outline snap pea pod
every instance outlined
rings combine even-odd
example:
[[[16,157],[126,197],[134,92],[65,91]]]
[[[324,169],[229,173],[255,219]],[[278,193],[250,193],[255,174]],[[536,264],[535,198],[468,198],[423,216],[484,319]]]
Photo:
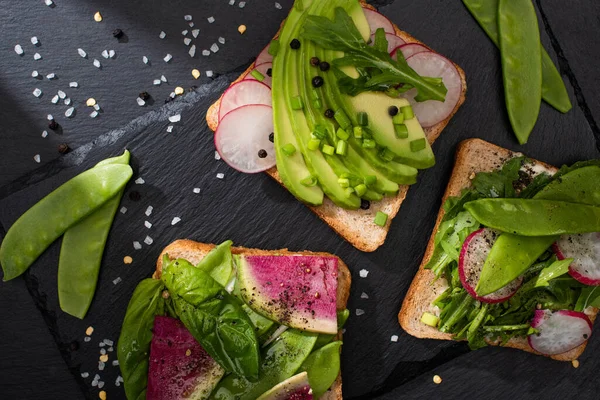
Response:
[[[488,227],[522,236],[534,237],[595,232],[600,231],[600,207],[561,201],[530,199],[481,199],[465,204],[465,208],[482,224]]]
[[[560,112],[565,113],[569,111],[572,107],[564,82],[558,70],[546,50],[542,47],[541,51],[542,55],[542,99]],[[498,18],[497,20],[499,0],[462,0],[469,11],[495,45],[499,47]]]
[[[132,168],[127,165],[106,165],[88,170],[73,178],[52,192],[27,211],[11,226],[4,239],[0,248],[0,260],[4,273],[4,281],[11,280],[26,271],[45,249],[68,229],[104,204],[118,193],[125,185],[132,176]]]
[[[498,18],[499,40],[504,84],[505,100],[509,118],[515,134],[520,144],[525,144],[537,120],[541,103],[542,87],[542,70],[540,37],[536,12],[531,0],[500,0],[498,7]]]
[[[89,308],[95,292],[100,267],[107,238],[124,191],[122,188],[115,196],[94,212],[67,230],[64,235],[62,242],[58,268],[58,289],[59,303],[62,310],[71,315],[83,319]],[[122,156],[110,158],[100,162],[96,167],[114,164],[129,165],[130,153],[126,150]]]
[[[307,372],[310,386],[313,391],[313,397],[318,400],[332,385],[338,376],[340,371],[340,349],[342,345],[342,341],[335,341],[311,353],[301,366],[300,370]]]

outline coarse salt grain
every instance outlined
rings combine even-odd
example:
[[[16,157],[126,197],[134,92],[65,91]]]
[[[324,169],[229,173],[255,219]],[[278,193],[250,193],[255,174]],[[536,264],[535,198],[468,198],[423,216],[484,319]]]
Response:
[[[133,244],[134,249],[136,250],[140,250],[142,248],[141,244],[137,241],[134,241]]]
[[[163,31],[161,31],[159,35],[159,36],[160,39],[164,39],[166,37],[166,33]]]
[[[39,154],[35,154],[33,158],[36,163],[40,163],[41,161],[41,156]]]
[[[189,31],[187,30],[185,30],[180,33],[184,36],[186,36],[187,35]]]
[[[123,280],[119,277],[118,277],[112,281],[114,285],[116,285],[122,281]]]
[[[143,56],[142,59],[142,60],[144,64],[148,64],[149,62],[149,60],[147,56]]]
[[[184,38],[184,40],[183,41],[186,46],[189,46],[192,40],[191,38]]]
[[[78,83],[76,82],[70,82],[69,85],[70,88],[76,88],[78,87]]]
[[[174,91],[169,94],[170,98],[174,99],[177,95]]]
[[[192,36],[195,38],[197,38],[199,34],[200,30],[199,29],[196,29],[192,30]]]
[[[82,374],[81,372],[81,377],[83,378],[87,378],[89,377],[89,373],[87,372],[83,372]]]
[[[210,17],[208,17],[207,20],[209,23],[213,23],[215,22],[215,18],[212,16]]]
[[[363,292],[362,291],[361,297],[360,295],[361,299],[368,299],[369,297],[367,293]]]
[[[41,89],[37,88],[35,88],[33,92],[33,94],[34,96],[39,98],[42,94],[43,93]]]
[[[93,65],[97,68],[101,68],[101,64],[99,60],[95,59],[93,61]]]
[[[150,229],[152,227],[152,223],[151,223],[148,221],[144,221],[144,224],[146,228]]]
[[[222,173],[217,173],[216,176],[217,179],[222,179],[220,180],[224,179],[225,175]]]
[[[45,4],[50,7],[54,5],[54,4],[53,0],[45,0]]]
[[[146,217],[147,216],[150,216],[152,214],[153,210],[153,206],[148,206],[145,212]]]
[[[153,239],[149,236],[146,236],[145,240],[144,238],[144,243],[148,245],[151,245],[153,243]]]
[[[153,85],[157,85],[155,86],[161,85],[161,81],[160,79],[156,79],[153,81]]]
[[[98,384],[98,388],[100,388],[100,389],[104,387],[105,383],[103,381],[99,381]],[[98,368],[102,370],[104,369],[104,366],[101,367],[103,368]]]
[[[54,120],[54,118],[52,114],[48,114],[47,117],[48,120],[50,121]]]
[[[33,57],[35,61],[36,60],[39,60],[43,57],[38,53],[35,53]]]
[[[140,177],[138,178],[134,181],[136,184],[144,184],[145,182],[145,181],[142,177]]]
[[[197,69],[193,69],[191,72],[193,77],[195,78],[193,79],[197,79],[199,78],[201,74],[199,70]]]
[[[276,2],[275,3],[275,8],[278,9],[282,9],[282,7],[280,3]]]
[[[219,45],[218,47],[217,43],[213,43],[210,48],[210,50],[214,53],[218,52],[219,50]]]
[[[229,5],[234,5],[235,4],[235,0],[229,0]]]
[[[137,104],[140,106],[144,106],[146,103],[142,98],[138,97],[136,100]]]
[[[172,123],[176,123],[180,121],[181,120],[181,116],[182,115],[178,114],[169,117],[169,121]]]
[[[166,75],[161,75],[161,81],[167,83],[168,81],[166,77],[164,76]]]
[[[57,104],[59,101],[60,100],[58,95],[56,95],[52,98],[51,102],[54,104]]]
[[[170,62],[172,60],[172,56],[171,54],[167,54],[163,59],[166,63]]]
[[[219,37],[218,40],[219,43],[224,44],[225,44],[225,38],[223,37]]]
[[[127,212],[127,208],[123,206],[124,207],[121,207],[120,211],[123,215],[124,214]]]
[[[242,1],[238,4],[239,8],[244,8],[246,4],[246,2],[244,1]]]
[[[96,111],[100,111],[100,106],[99,104],[95,104],[93,107]]]
[[[195,26],[194,22],[189,22],[188,24],[190,28],[194,27]]]
[[[58,90],[57,93],[60,98],[61,99],[67,98],[66,97],[66,93],[64,91],[60,90]]]
[[[365,312],[363,309],[356,309],[356,315],[358,316],[360,316],[366,313]]]
[[[393,342],[397,342],[399,338],[398,335],[392,335],[390,339]]]
[[[112,363],[113,366],[119,366],[119,361],[117,360],[113,360]]]
[[[116,54],[115,50],[109,50],[109,58],[114,58],[114,57]]]
[[[366,278],[368,276],[369,272],[369,271],[365,269],[361,269],[359,272],[359,276],[362,278]]]
[[[54,73],[50,73],[46,75],[46,77],[48,80],[52,80],[56,78],[56,74]]]
[[[203,56],[210,56],[211,53],[210,50],[203,50],[202,53]]]
[[[181,221],[181,218],[179,217],[174,217],[171,222],[171,225],[175,225]]]
[[[45,138],[48,136],[48,132],[45,130],[44,130],[41,135],[44,139]]]
[[[133,261],[132,257],[129,256],[125,256],[123,260],[124,264],[131,264]]]
[[[214,74],[212,70],[209,70],[205,72],[206,76],[210,78],[211,76],[212,78]]]
[[[34,78],[38,78],[39,76],[39,72],[37,70],[33,70],[31,76]]]
[[[67,98],[64,99],[64,104],[68,106],[71,104],[71,99],[67,97]]]
[[[100,353],[102,356],[106,355],[106,349],[102,348],[100,349]],[[100,357],[100,361],[101,361],[105,362],[108,358],[108,356],[106,356],[106,360],[102,359],[102,357]],[[100,343],[101,346],[105,346],[105,343],[101,342],[103,343]]]
[[[90,337],[85,337],[84,340],[84,342],[88,342],[92,340],[91,339]]]
[[[68,108],[65,112],[65,116],[68,118],[71,118],[73,115],[75,111],[75,108],[73,107]]]
[[[169,125],[166,130],[169,134],[170,133],[173,131],[173,125]]]
[[[91,382],[91,386],[94,387],[96,387],[98,385],[98,381],[95,381],[95,380]]]
[[[98,343],[99,347],[104,347],[106,345],[103,341]],[[104,354],[106,353],[101,353]]]
[[[216,152],[215,150],[215,152],[214,156],[215,160],[221,160],[221,156],[220,155],[217,150]]]
[[[14,51],[19,55],[23,55],[24,53],[24,51],[21,45],[17,44],[16,46],[15,44]]]
[[[201,189],[199,188],[193,188],[193,193],[198,194],[200,193]]]
[[[101,55],[106,59],[110,58],[109,57],[108,50],[107,51],[106,49],[102,51]]]
[[[91,114],[90,112],[90,117],[92,118],[96,118],[99,114],[97,110],[96,112],[95,109]]]
[[[185,21],[192,21],[192,15],[185,15],[184,18]]]
[[[194,45],[192,45],[189,50],[188,53],[192,59],[195,55],[196,51],[196,46]]]
[[[79,48],[77,49],[78,53],[82,58],[86,58],[87,56],[87,54],[83,49]]]
[[[34,37],[31,37],[31,43],[35,46],[36,46],[40,44],[39,40],[36,36],[32,36]]]

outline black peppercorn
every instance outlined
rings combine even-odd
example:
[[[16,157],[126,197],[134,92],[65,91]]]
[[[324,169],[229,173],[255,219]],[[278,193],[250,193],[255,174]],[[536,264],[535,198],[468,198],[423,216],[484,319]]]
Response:
[[[115,38],[119,39],[123,37],[124,33],[121,29],[115,29],[112,34]]]
[[[59,128],[59,124],[54,120],[50,120],[48,124],[49,129],[53,130],[57,130]]]
[[[317,88],[323,86],[324,82],[324,79],[320,76],[316,76],[312,79],[312,83],[313,87]]]
[[[272,68],[268,68],[266,72],[267,76],[272,77]]]
[[[388,109],[388,114],[393,117],[397,115],[399,111],[398,107],[394,106],[390,106]]]
[[[141,194],[137,191],[133,191],[129,193],[129,199],[135,202],[139,201],[141,198]]]
[[[274,141],[274,132],[271,132],[269,135],[269,141],[273,143]]]
[[[327,109],[324,114],[326,118],[333,118],[335,114],[333,110],[329,109]]]
[[[310,64],[315,67],[318,66],[319,66],[320,62],[319,58],[317,57],[312,57],[310,60]]]
[[[300,41],[297,39],[293,39],[290,43],[290,47],[295,50],[299,49],[301,45]]]
[[[324,61],[319,64],[319,69],[320,67],[321,71],[328,71],[330,68],[330,64],[328,62]]]
[[[65,143],[63,143],[58,146],[58,152],[62,154],[65,154],[69,152],[70,151],[70,147]]]
[[[150,94],[148,92],[144,91],[139,94],[139,98],[140,98],[145,101],[149,100],[150,98]]]
[[[361,203],[360,208],[364,210],[368,210],[370,207],[370,201],[362,199],[361,198]]]
[[[262,158],[266,158],[267,157],[267,153],[266,150],[262,149],[261,148],[258,152],[258,157],[262,159]]]

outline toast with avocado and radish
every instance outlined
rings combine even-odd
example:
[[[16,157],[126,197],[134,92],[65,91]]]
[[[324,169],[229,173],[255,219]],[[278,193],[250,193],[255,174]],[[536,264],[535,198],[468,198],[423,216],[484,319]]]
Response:
[[[329,400],[342,399],[340,360],[342,327],[349,315],[346,305],[350,291],[351,277],[348,269],[341,259],[328,253],[291,252],[286,249],[269,251],[232,246],[232,241],[227,241],[217,246],[186,240],[177,240],[165,248],[158,259],[153,277],[143,280],[135,290],[129,303],[118,343],[118,355],[127,399],[175,400],[180,399],[244,399],[251,400],[322,399]]]
[[[361,251],[374,251],[384,243],[391,221],[396,215],[410,185],[416,182],[418,171],[433,166],[435,161],[431,146],[465,99],[466,85],[464,72],[456,65],[400,29],[369,5],[357,0],[334,0],[323,2],[312,0],[297,0],[274,40],[259,55],[256,60],[207,111],[208,126],[215,132],[215,146],[224,161],[239,171],[250,173],[265,171],[320,217],[340,235]]]
[[[473,349],[493,345],[515,348],[565,361],[576,359],[584,350],[600,305],[600,168],[600,160],[579,162],[569,167],[556,168],[478,139],[471,139],[461,143],[457,152],[455,166],[446,190],[437,220],[422,262],[403,302],[399,315],[399,323],[406,332],[416,337],[450,340],[466,340]]]

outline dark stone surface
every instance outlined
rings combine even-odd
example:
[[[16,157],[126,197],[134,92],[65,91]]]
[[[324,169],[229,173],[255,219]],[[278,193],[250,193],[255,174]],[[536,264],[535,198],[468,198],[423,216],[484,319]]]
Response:
[[[455,148],[464,138],[479,137],[556,165],[599,156],[596,139],[584,107],[578,103],[564,116],[544,104],[535,130],[527,146],[517,146],[504,111],[498,52],[460,3],[416,0],[375,2],[382,12],[407,31],[465,68],[469,86],[467,101],[435,145],[438,165],[422,173],[418,184],[411,189],[383,247],[371,255],[355,250],[265,174],[243,175],[214,160],[212,137],[204,121],[206,109],[270,39],[292,2],[282,2],[283,10],[276,10],[272,2],[249,2],[243,10],[222,1],[122,2],[58,2],[56,9],[16,1],[0,9],[0,24],[3,33],[0,108],[4,121],[0,129],[0,222],[6,229],[28,207],[73,175],[126,148],[132,152],[135,176],[145,179],[143,186],[130,182],[122,203],[129,211],[117,214],[107,245],[96,298],[83,322],[66,315],[59,310],[56,289],[56,267],[60,243],[53,244],[24,277],[2,286],[0,298],[3,321],[3,360],[0,364],[0,393],[7,398],[98,398],[98,389],[89,385],[97,372],[102,378],[109,398],[124,398],[123,390],[113,385],[119,370],[110,364],[117,354],[113,352],[104,371],[98,371],[99,342],[106,338],[116,341],[129,297],[139,280],[150,275],[160,250],[177,237],[209,242],[232,241],[248,247],[326,250],[343,257],[354,275],[349,308],[352,312],[344,340],[343,365],[345,398],[449,398],[477,396],[483,398],[543,398],[570,397],[576,392],[584,398],[600,389],[593,376],[599,365],[595,359],[600,341],[592,339],[577,371],[567,364],[506,349],[484,349],[470,353],[464,344],[412,338],[399,328],[396,315],[426,246],[452,165]],[[189,57],[180,32],[189,28],[182,17],[191,13],[201,32],[197,45],[209,47],[220,35],[227,39],[219,52],[205,58],[199,46],[195,60]],[[58,88],[77,93],[78,115],[70,121],[63,117],[66,107],[51,105],[50,100]],[[556,33],[566,23],[548,18],[551,13],[569,16],[557,2],[546,2],[543,9],[558,42],[573,40],[568,29],[563,39]],[[48,111],[53,113],[64,128],[63,136],[40,137]],[[589,81],[572,69],[588,104],[600,101],[590,73]],[[175,86],[189,87],[195,83],[199,89],[163,107],[162,101]],[[189,71],[194,67],[226,74],[214,80],[193,81]],[[105,111],[97,120],[87,117],[91,110],[82,105],[89,96],[95,97]],[[595,65],[598,44],[574,58],[578,64]],[[157,102],[141,109],[134,101],[141,90],[148,90]],[[54,71],[60,80],[38,82],[29,77],[34,67],[44,74]],[[33,62],[30,36],[40,37],[43,60]],[[129,42],[120,44],[110,34],[116,26],[124,30]],[[56,147],[66,141],[75,151],[59,158]],[[182,114],[172,133],[167,133],[168,115]],[[134,239],[142,243],[147,234],[155,241],[137,251],[131,246]],[[99,55],[103,49],[116,49],[117,59],[107,61]],[[151,82],[165,73],[170,83],[155,87]],[[18,41],[27,51],[21,59],[12,49]],[[596,34],[595,26],[579,26],[584,36]],[[91,18],[98,8],[106,19],[98,25]],[[87,326],[95,327],[91,342],[83,342]],[[555,52],[544,30],[543,43],[554,58]],[[40,100],[30,94],[35,86],[45,90]],[[243,37],[237,33],[237,26],[243,22],[249,29]],[[90,64],[97,57],[105,67],[100,72]],[[437,372],[445,382],[434,386],[431,378]],[[87,61],[77,55],[78,46],[89,52]],[[127,194],[137,190],[142,198],[135,203]],[[162,59],[167,52],[175,57],[168,66]],[[41,153],[43,165],[34,164],[32,156]],[[80,82],[80,89],[68,89],[71,79]],[[140,62],[144,54],[153,61],[150,67]],[[135,260],[129,265],[123,264],[123,257],[129,255]],[[574,101],[576,95],[569,79],[567,87]],[[163,42],[157,36],[162,29],[169,35]],[[358,277],[362,268],[369,270],[368,278]],[[155,207],[150,217],[143,214],[149,205]],[[170,226],[174,216],[182,217],[180,224]],[[211,26],[205,19],[212,15],[217,19]],[[588,0],[588,13],[598,17]],[[225,173],[225,180],[215,179],[218,172]],[[398,343],[389,341],[392,335],[399,335]],[[356,317],[357,307],[366,313]],[[145,229],[145,219],[154,225]],[[364,291],[370,299],[359,298]]]

